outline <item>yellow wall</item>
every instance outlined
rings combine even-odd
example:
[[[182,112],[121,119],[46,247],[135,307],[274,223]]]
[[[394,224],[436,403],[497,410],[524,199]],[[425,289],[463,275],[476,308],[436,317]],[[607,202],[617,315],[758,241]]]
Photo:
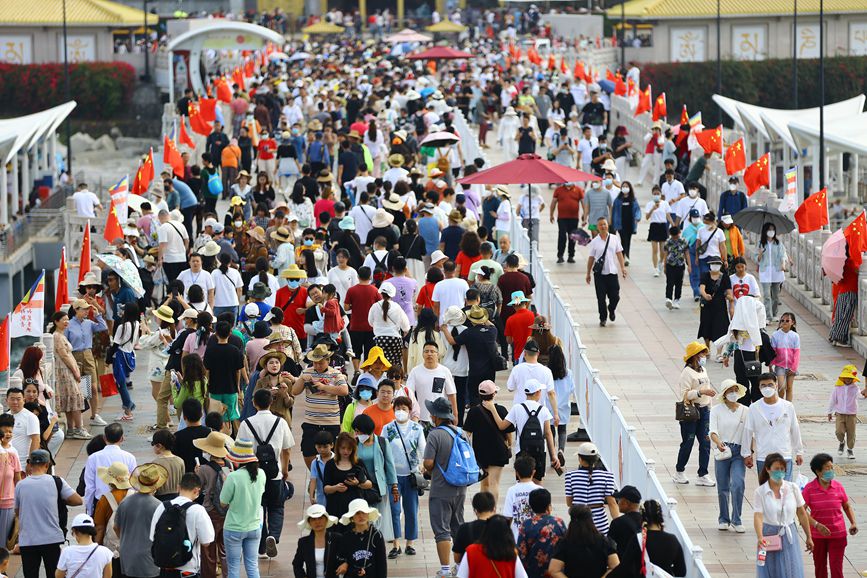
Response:
[[[284,12],[296,15],[304,14],[304,0],[258,0],[258,8],[259,12],[268,11],[272,11],[277,7],[281,8]]]

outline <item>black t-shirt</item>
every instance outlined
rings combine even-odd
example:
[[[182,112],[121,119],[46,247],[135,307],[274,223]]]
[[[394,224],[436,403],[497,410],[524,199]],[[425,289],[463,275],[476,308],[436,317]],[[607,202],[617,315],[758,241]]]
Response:
[[[475,520],[463,524],[459,527],[452,546],[452,551],[463,555],[469,545],[475,544],[487,524],[487,520]]]
[[[290,143],[278,145],[277,154],[277,159],[290,158],[297,158],[297,152],[294,146]]]
[[[582,108],[583,118],[583,123],[593,125],[603,125],[605,111],[604,106],[601,102],[589,102]]]
[[[468,411],[463,424],[464,431],[471,433],[473,449],[480,467],[497,466],[503,466],[510,462],[511,452],[505,442],[507,433],[515,430],[514,426],[502,431],[498,428],[489,411],[478,404]],[[505,419],[509,411],[503,406],[495,403],[496,409],[501,419]]]
[[[202,451],[193,445],[193,440],[205,438],[210,434],[211,430],[206,426],[200,425],[198,426],[189,426],[176,432],[175,437],[175,445],[173,453],[184,460],[186,472],[194,472],[196,464],[195,459],[199,458],[200,462],[204,463]]]
[[[564,565],[563,573],[571,578],[600,578],[606,573],[608,556],[617,552],[614,543],[606,537],[599,535],[595,542],[579,544],[571,543],[564,539],[558,543],[554,551],[553,558],[562,561]]]
[[[636,541],[636,535],[641,529],[642,518],[641,513],[636,511],[627,513],[614,519],[611,523],[609,528],[608,537],[615,542],[619,556],[622,557],[627,548],[629,541]]]
[[[370,247],[373,247],[376,237],[381,236],[386,239],[386,249],[391,250],[393,246],[398,243],[398,237],[393,227],[390,225],[386,227],[373,228],[369,231],[365,244]]]
[[[238,350],[243,352],[245,348],[244,344],[241,338],[234,333],[230,333],[228,340],[228,344],[233,346],[237,348]],[[206,347],[211,347],[217,345],[218,341],[216,334],[212,334],[207,342]]]
[[[492,325],[471,325],[454,339],[457,343],[467,348],[469,363],[468,376],[489,376],[495,372],[494,359],[497,352],[497,328]]]
[[[682,548],[676,537],[666,532],[652,530],[647,532],[647,540],[646,547],[648,556],[652,563],[656,565],[673,576],[680,577],[686,576],[686,567]],[[610,575],[613,578],[632,578],[640,575],[640,571],[642,559],[641,547],[636,536],[634,534],[632,539],[627,541],[624,552],[620,557],[620,563]]]
[[[414,259],[421,260],[426,253],[426,247],[424,239],[419,235],[409,235],[407,234],[400,237],[398,244],[400,254],[407,259]]]
[[[243,368],[244,364],[242,353],[238,348],[228,343],[217,343],[206,347],[204,358],[204,365],[209,371],[209,378],[208,389],[210,393],[223,394],[233,394],[238,393],[237,371]]]
[[[440,236],[440,241],[444,247],[443,251],[451,260],[455,260],[460,249],[460,243],[465,231],[464,229],[456,225],[450,225],[441,230]]]
[[[519,127],[518,130],[519,135],[518,144],[518,154],[529,154],[535,152],[536,142],[533,129],[529,127]]]

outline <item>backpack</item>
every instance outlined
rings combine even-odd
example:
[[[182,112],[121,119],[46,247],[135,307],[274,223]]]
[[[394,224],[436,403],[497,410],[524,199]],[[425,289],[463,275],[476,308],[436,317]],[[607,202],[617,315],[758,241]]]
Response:
[[[68,530],[67,526],[68,522],[68,507],[65,501],[62,497],[62,492],[63,480],[57,476],[52,476],[54,480],[57,493],[58,524],[64,536],[66,536]]]
[[[308,147],[307,158],[309,163],[315,163],[324,162],[324,154],[325,150],[324,143],[320,141],[315,141]]]
[[[212,196],[218,196],[223,193],[223,186],[221,177],[219,171],[217,171],[209,176],[207,183],[208,192]]]
[[[277,428],[280,422],[283,418],[278,416],[264,442],[261,440],[250,422],[249,418],[244,420],[251,432],[255,440],[257,445],[255,453],[259,463],[259,467],[265,474],[268,480],[275,478],[279,472],[277,457],[272,446],[269,443]]]
[[[112,509],[112,513],[107,523],[102,545],[112,551],[114,558],[119,558],[119,547],[120,539],[114,531],[114,522],[119,506],[111,491],[110,491],[105,494],[104,495]]]
[[[448,154],[442,155],[438,153],[438,157],[436,163],[436,167],[444,173],[448,173],[450,170],[450,162],[448,156]]]
[[[193,555],[192,549],[195,544],[191,543],[187,529],[186,520],[187,511],[195,502],[188,502],[181,505],[169,502],[164,502],[164,511],[156,523],[151,551],[155,565],[161,568],[174,569],[181,567],[192,559]]]
[[[528,416],[527,420],[519,435],[519,439],[521,451],[536,453],[543,453],[545,450],[545,437],[543,428],[538,416],[543,406],[540,405],[535,412],[531,412],[523,402],[521,405],[524,409]]]
[[[446,470],[438,464],[437,465],[445,481],[451,486],[464,487],[472,485],[479,481],[480,469],[477,463],[472,447],[462,433],[446,426],[440,426],[434,429],[441,429],[447,431],[454,440]]]
[[[217,473],[213,487],[210,489],[209,494],[210,501],[216,513],[221,516],[226,516],[229,506],[223,507],[220,501],[220,497],[225,479],[222,469],[219,465],[209,460],[206,465],[212,468]]]
[[[375,255],[375,253],[370,253],[371,257],[374,263],[374,269],[372,279],[373,284],[378,288],[381,286],[382,282],[388,278],[387,268],[385,262],[387,258],[387,255],[380,260]]]

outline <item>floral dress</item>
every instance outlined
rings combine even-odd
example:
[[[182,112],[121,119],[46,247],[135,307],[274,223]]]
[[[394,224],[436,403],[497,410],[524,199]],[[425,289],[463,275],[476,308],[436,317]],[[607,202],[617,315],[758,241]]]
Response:
[[[546,574],[550,561],[551,556],[555,550],[558,543],[566,534],[566,526],[562,519],[549,515],[534,515],[531,519],[525,520],[519,528],[518,539],[518,552],[522,563],[529,578],[540,578]]]
[[[80,411],[84,410],[84,399],[78,383],[68,366],[77,364],[72,354],[71,344],[61,332],[54,332],[54,338],[55,369],[56,407],[58,412]]]

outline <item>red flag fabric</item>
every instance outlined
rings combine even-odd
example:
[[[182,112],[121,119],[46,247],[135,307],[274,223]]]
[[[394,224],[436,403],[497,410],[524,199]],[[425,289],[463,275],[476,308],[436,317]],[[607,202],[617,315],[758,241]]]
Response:
[[[68,288],[69,284],[68,279],[68,272],[66,258],[66,249],[64,246],[62,249],[60,264],[58,274],[55,301],[55,311],[59,311],[63,306],[69,304],[69,292]]]
[[[613,72],[609,69],[607,69],[606,72],[606,79],[612,82],[616,81],[615,80],[615,76]]]
[[[193,131],[203,136],[207,136],[212,132],[213,128],[205,119],[203,114],[200,110],[199,106],[195,102],[190,102],[188,107],[190,124]]]
[[[245,62],[243,72],[245,77],[249,78],[255,75],[255,62],[249,57]]]
[[[0,371],[8,371],[10,368],[10,347],[9,324],[9,316],[7,315],[0,324]]]
[[[655,99],[652,114],[652,120],[655,121],[660,120],[664,120],[667,116],[667,111],[666,98],[665,91]]]
[[[827,203],[827,188],[822,189],[806,198],[794,213],[795,220],[797,224],[799,233],[805,234],[814,231],[818,230],[829,224],[829,219]]]
[[[755,162],[745,169],[743,178],[747,188],[747,193],[749,197],[756,191],[763,186],[768,187],[770,183],[770,172],[769,153],[766,153]]]
[[[723,154],[723,147],[722,124],[716,128],[712,129],[708,129],[694,133],[697,141],[702,147],[705,153],[717,153],[721,155]]]
[[[520,48],[521,47],[516,47],[514,59],[517,62],[521,60],[522,58],[522,52]]]
[[[549,54],[547,64],[547,69],[553,71],[556,67],[555,58],[553,54]]]
[[[85,226],[82,242],[82,247],[79,262],[79,269],[78,282],[80,284],[87,273],[91,271],[91,256],[90,233],[90,222],[88,221],[86,228]]]
[[[732,175],[745,169],[746,165],[746,158],[743,138],[741,138],[727,148],[724,157],[727,175]]]
[[[614,91],[615,95],[626,97],[627,95],[627,87],[620,75],[617,75],[615,82]]]
[[[240,90],[245,90],[245,86],[244,77],[240,67],[236,67],[232,74],[232,80],[233,84],[237,84]]]
[[[560,66],[560,72],[564,75],[568,73],[568,67],[565,60],[565,57],[561,57]]]
[[[198,109],[204,121],[209,123],[214,121],[216,118],[216,113],[217,99],[208,97],[200,99],[198,105]]]
[[[649,84],[644,91],[639,91],[638,97],[638,101],[634,116],[639,116],[644,113],[651,112],[651,87]]]
[[[574,69],[573,75],[575,79],[583,79],[585,73],[584,69],[583,62],[577,59]]]
[[[215,81],[216,87],[216,96],[219,101],[227,103],[231,102],[232,98],[232,91],[225,77],[220,77]]]
[[[863,259],[862,253],[867,251],[867,219],[863,210],[862,213],[851,223],[845,228],[844,232],[847,242],[849,258],[856,267],[860,267]]]
[[[680,125],[685,125],[683,124],[689,125],[689,115],[688,113],[686,104],[684,104],[682,110],[682,112],[680,120]]]
[[[632,78],[628,78],[627,81],[627,96],[633,96],[636,92],[636,87],[634,82]]]
[[[151,146],[148,156],[141,162],[136,174],[131,189],[131,193],[139,195],[143,195],[147,192],[154,177],[153,150]]]
[[[107,242],[111,243],[116,239],[123,237],[123,233],[116,209],[116,205],[113,201],[107,216],[106,224],[103,236]]]
[[[163,162],[172,166],[173,173],[180,178],[183,178],[184,174],[184,169],[183,160],[173,141],[166,136],[164,136],[164,151]]]
[[[192,149],[195,149],[195,145],[192,139],[186,130],[185,125],[185,121],[183,117],[179,117],[179,135],[178,142],[187,146]]]

